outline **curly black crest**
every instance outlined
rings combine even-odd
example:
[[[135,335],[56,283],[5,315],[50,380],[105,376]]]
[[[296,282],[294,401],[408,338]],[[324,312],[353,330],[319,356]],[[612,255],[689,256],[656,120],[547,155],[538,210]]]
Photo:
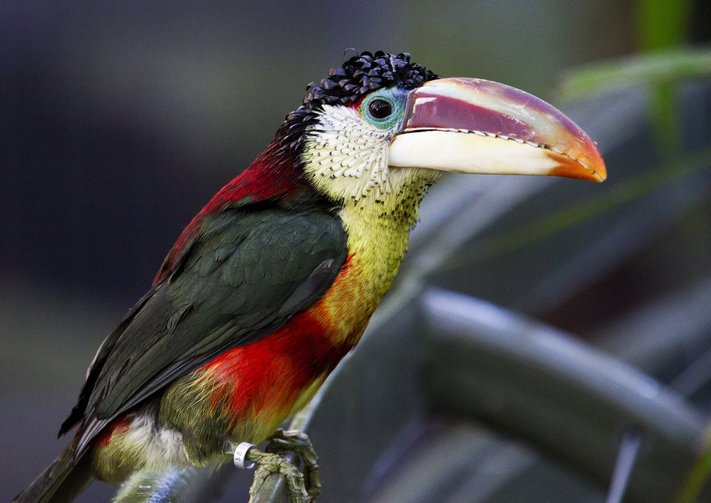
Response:
[[[410,61],[410,53],[395,54],[378,51],[373,54],[366,51],[350,58],[339,68],[331,69],[327,77],[318,82],[312,82],[306,87],[307,93],[302,106],[288,115],[280,131],[285,135],[285,145],[291,148],[299,148],[302,143],[304,130],[318,119],[315,111],[323,105],[345,105],[356,101],[366,93],[382,88],[398,85],[406,89],[411,89],[422,86],[426,81],[438,79],[436,74],[420,65]]]
[[[406,53],[394,54],[378,51],[374,54],[364,52],[351,58],[343,64],[341,68],[332,69],[327,77],[318,83],[312,82],[307,87],[307,94],[304,101],[304,107],[311,108],[322,104],[337,105],[343,105],[355,101],[361,96],[371,91],[381,88],[396,85],[409,89],[422,86],[426,81],[438,78],[435,74],[418,64],[410,62],[410,55]]]

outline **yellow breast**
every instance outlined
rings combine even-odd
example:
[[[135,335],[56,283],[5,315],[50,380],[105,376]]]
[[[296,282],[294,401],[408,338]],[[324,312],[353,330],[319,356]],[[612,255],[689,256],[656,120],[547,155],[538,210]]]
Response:
[[[355,207],[346,207],[339,213],[348,234],[348,259],[343,271],[336,279],[333,285],[315,308],[318,317],[323,320],[329,336],[334,342],[355,345],[365,329],[369,319],[385,293],[390,287],[398,271],[400,264],[407,249],[410,226],[388,218],[368,217]]]

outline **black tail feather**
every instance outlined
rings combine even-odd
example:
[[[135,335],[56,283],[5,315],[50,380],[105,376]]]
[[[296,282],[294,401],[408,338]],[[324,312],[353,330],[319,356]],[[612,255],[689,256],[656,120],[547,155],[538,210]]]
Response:
[[[90,455],[83,454],[78,460],[74,456],[74,441],[68,448],[47,468],[24,490],[13,499],[12,503],[69,503],[81,493],[91,480]]]

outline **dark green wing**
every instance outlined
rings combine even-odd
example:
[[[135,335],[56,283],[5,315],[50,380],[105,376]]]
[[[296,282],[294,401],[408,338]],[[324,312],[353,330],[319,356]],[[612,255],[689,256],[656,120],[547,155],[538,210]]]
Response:
[[[90,370],[74,416],[80,412],[84,422],[77,452],[81,452],[91,440],[108,422],[176,379],[192,371],[227,349],[253,342],[270,334],[296,313],[305,309],[321,297],[336,277],[346,259],[346,235],[338,218],[328,212],[314,211],[297,213],[276,209],[246,212],[237,210],[207,217],[199,235],[172,275],[147,294],[103,344]]]

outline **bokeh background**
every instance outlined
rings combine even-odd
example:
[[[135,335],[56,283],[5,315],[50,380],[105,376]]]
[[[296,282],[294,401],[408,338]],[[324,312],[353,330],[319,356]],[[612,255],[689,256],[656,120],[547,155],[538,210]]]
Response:
[[[196,2],[101,1],[89,2],[6,0],[0,4],[0,419],[0,499],[7,500],[28,483],[59,452],[65,440],[55,441],[55,432],[73,404],[87,365],[101,340],[148,287],[161,260],[184,225],[220,186],[244,169],[270,139],[285,115],[301,103],[306,83],[319,79],[356,50],[408,51],[415,60],[442,75],[483,77],[523,88],[566,108],[559,82],[566,73],[579,66],[671,47],[701,47],[711,41],[711,9],[705,1],[665,2],[624,2],[608,0],[508,0],[504,1]],[[497,290],[496,274],[535,274],[536,261],[521,269],[507,269],[507,255],[481,262],[482,276],[464,275],[454,266],[443,272],[438,284],[481,296],[589,338],[601,324],[674,293],[691,291],[710,276],[709,176],[697,182],[692,205],[684,205],[657,228],[629,238],[636,243],[622,261],[611,264],[564,301],[543,310],[546,285],[526,285],[542,289],[539,304]],[[682,128],[680,144],[658,145],[662,127],[649,126],[644,151],[619,156],[608,166],[612,188],[637,155],[649,160],[649,167],[678,155],[688,143],[704,144],[697,131],[709,131],[709,93],[699,106],[687,103],[679,122],[692,121],[694,128]],[[528,221],[550,213],[550,205],[542,203],[518,218]],[[110,490],[97,484],[83,501],[105,500]],[[623,105],[619,115],[607,114],[611,129],[625,122]],[[600,188],[575,186],[576,197],[587,197]],[[668,26],[657,38],[649,24]],[[544,258],[542,268],[556,261],[556,251]]]

